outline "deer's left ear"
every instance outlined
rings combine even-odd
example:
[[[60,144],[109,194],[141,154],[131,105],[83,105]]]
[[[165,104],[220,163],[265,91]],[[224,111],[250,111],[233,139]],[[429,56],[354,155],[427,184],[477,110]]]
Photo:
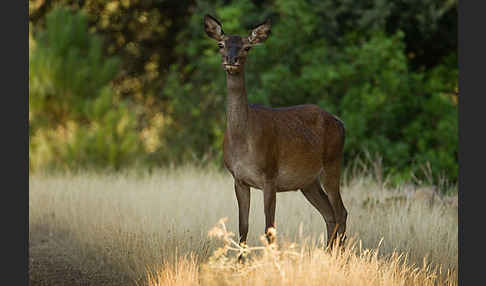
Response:
[[[205,15],[204,17],[204,21],[205,31],[209,37],[210,37],[218,41],[224,40],[223,39],[224,32],[223,32],[221,23],[215,18],[209,15]]]
[[[254,45],[262,43],[267,39],[270,34],[271,30],[271,21],[269,17],[264,23],[259,25],[254,28],[253,29],[248,38],[249,42]]]

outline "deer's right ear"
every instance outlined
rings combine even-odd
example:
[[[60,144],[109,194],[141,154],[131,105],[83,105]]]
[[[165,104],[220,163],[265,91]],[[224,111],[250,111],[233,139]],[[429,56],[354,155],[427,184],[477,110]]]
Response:
[[[218,20],[211,16],[206,14],[204,17],[204,22],[205,30],[208,36],[218,41],[222,41],[223,39],[224,32],[223,32],[221,23]]]
[[[271,30],[271,22],[270,18],[266,18],[268,19],[263,23],[259,25],[254,28],[253,29],[248,38],[249,43],[253,45],[261,44],[262,43],[269,37]]]

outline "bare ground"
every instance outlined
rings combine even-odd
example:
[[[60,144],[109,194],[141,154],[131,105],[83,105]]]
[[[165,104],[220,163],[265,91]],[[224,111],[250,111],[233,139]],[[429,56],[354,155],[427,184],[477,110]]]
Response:
[[[98,264],[94,266],[95,262],[83,262],[76,258],[76,245],[71,241],[66,233],[54,233],[46,227],[39,226],[30,231],[29,244],[29,285],[34,286],[49,285],[133,285],[128,279],[117,275],[113,275],[113,268],[108,265]]]

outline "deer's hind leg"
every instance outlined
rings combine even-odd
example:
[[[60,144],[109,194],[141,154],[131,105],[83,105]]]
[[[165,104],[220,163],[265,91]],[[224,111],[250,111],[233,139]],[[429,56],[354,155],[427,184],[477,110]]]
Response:
[[[346,228],[347,212],[346,208],[344,206],[340,193],[340,180],[341,160],[337,159],[332,161],[326,162],[324,165],[323,182],[324,188],[330,203],[334,212],[335,221],[337,226],[337,236],[341,237],[340,244],[344,243],[346,238],[345,233]]]
[[[343,156],[343,152],[345,139],[345,131],[343,123],[335,117],[335,120],[329,121],[325,131],[334,136],[329,136],[324,147],[323,160],[323,170],[322,181],[325,192],[326,193],[333,211],[336,224],[337,237],[340,237],[339,245],[342,245],[346,239],[345,235],[347,215],[347,211],[343,203],[340,192],[341,161]]]
[[[326,224],[327,232],[327,244],[329,245],[332,239],[332,235],[336,225],[336,222],[334,212],[327,195],[323,190],[318,179],[316,179],[311,185],[301,190],[306,199],[318,210],[324,219]]]

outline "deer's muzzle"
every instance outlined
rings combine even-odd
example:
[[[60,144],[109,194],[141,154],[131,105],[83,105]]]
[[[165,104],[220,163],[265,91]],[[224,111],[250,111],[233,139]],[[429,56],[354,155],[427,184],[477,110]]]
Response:
[[[240,65],[234,65],[224,64],[224,69],[231,74],[234,73],[239,72],[240,68]]]

